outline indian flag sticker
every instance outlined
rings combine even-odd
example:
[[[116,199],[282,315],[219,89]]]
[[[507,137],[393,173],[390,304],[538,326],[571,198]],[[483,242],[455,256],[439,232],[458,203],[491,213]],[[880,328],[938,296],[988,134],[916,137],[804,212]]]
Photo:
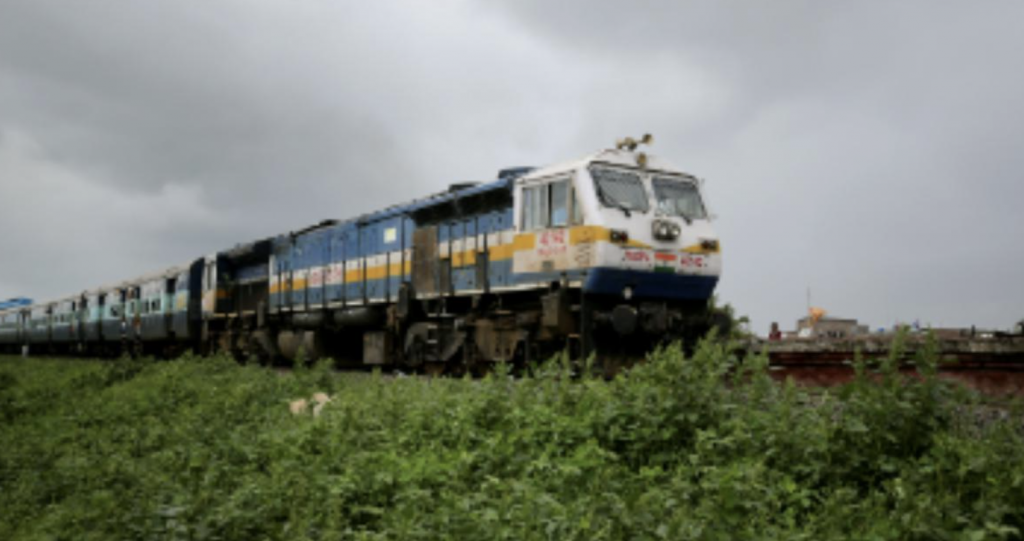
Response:
[[[677,259],[677,254],[670,252],[654,252],[654,272],[675,273],[675,266]]]

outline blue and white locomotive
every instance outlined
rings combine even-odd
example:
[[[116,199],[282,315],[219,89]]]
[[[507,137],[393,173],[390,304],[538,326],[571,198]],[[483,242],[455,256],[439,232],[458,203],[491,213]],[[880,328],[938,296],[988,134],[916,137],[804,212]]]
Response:
[[[244,357],[283,358],[330,356],[357,364],[392,364],[438,371],[504,361],[526,361],[568,348],[575,356],[595,353],[604,358],[637,354],[663,340],[701,335],[712,324],[708,306],[722,269],[719,242],[702,195],[702,182],[656,156],[637,151],[633,140],[578,160],[541,168],[505,169],[494,182],[457,184],[442,193],[344,221],[327,221],[299,231],[246,244],[194,260],[187,265],[50,303],[0,312],[0,346],[25,344],[64,351],[114,351],[128,347],[154,352],[174,352],[188,347],[201,352],[222,351]]]

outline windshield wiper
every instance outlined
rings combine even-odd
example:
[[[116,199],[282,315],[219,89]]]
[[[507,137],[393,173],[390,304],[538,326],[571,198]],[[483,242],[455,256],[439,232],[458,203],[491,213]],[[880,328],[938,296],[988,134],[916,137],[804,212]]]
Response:
[[[622,210],[627,218],[631,217],[631,210],[626,204],[610,196],[603,187],[598,184],[599,197],[605,205]]]

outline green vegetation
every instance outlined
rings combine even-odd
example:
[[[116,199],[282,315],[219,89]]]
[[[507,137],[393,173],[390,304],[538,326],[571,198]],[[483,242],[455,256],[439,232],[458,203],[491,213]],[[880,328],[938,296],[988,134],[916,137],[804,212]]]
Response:
[[[934,378],[934,355],[922,355],[920,382],[903,381],[889,361],[838,391],[809,391],[768,378],[764,358],[748,358],[738,370],[727,347],[709,342],[685,359],[677,347],[655,352],[651,361],[612,381],[573,377],[558,359],[520,380],[499,372],[484,380],[430,379],[333,372],[324,365],[287,374],[219,359],[184,358],[174,362],[0,359],[0,539],[851,539],[1017,539],[1024,530],[1024,451],[1020,414],[990,407]],[[289,401],[321,390],[334,396],[319,416],[290,414]]]

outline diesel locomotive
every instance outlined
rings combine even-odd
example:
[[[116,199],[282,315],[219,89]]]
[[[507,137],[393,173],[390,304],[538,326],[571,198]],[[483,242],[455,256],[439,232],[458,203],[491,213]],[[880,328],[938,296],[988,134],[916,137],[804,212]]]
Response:
[[[638,148],[630,138],[615,147],[572,161],[540,168],[504,168],[493,182],[455,184],[444,192],[346,220],[328,220],[298,231],[235,246],[157,273],[92,289],[59,300],[0,311],[0,348],[38,352],[89,354],[219,352],[262,360],[330,357],[356,365],[389,365],[435,372],[484,366],[496,362],[528,362],[567,349],[575,359],[594,354],[603,362],[639,354],[661,341],[697,338],[717,322],[708,305],[722,271],[721,248],[702,194],[703,181]]]

